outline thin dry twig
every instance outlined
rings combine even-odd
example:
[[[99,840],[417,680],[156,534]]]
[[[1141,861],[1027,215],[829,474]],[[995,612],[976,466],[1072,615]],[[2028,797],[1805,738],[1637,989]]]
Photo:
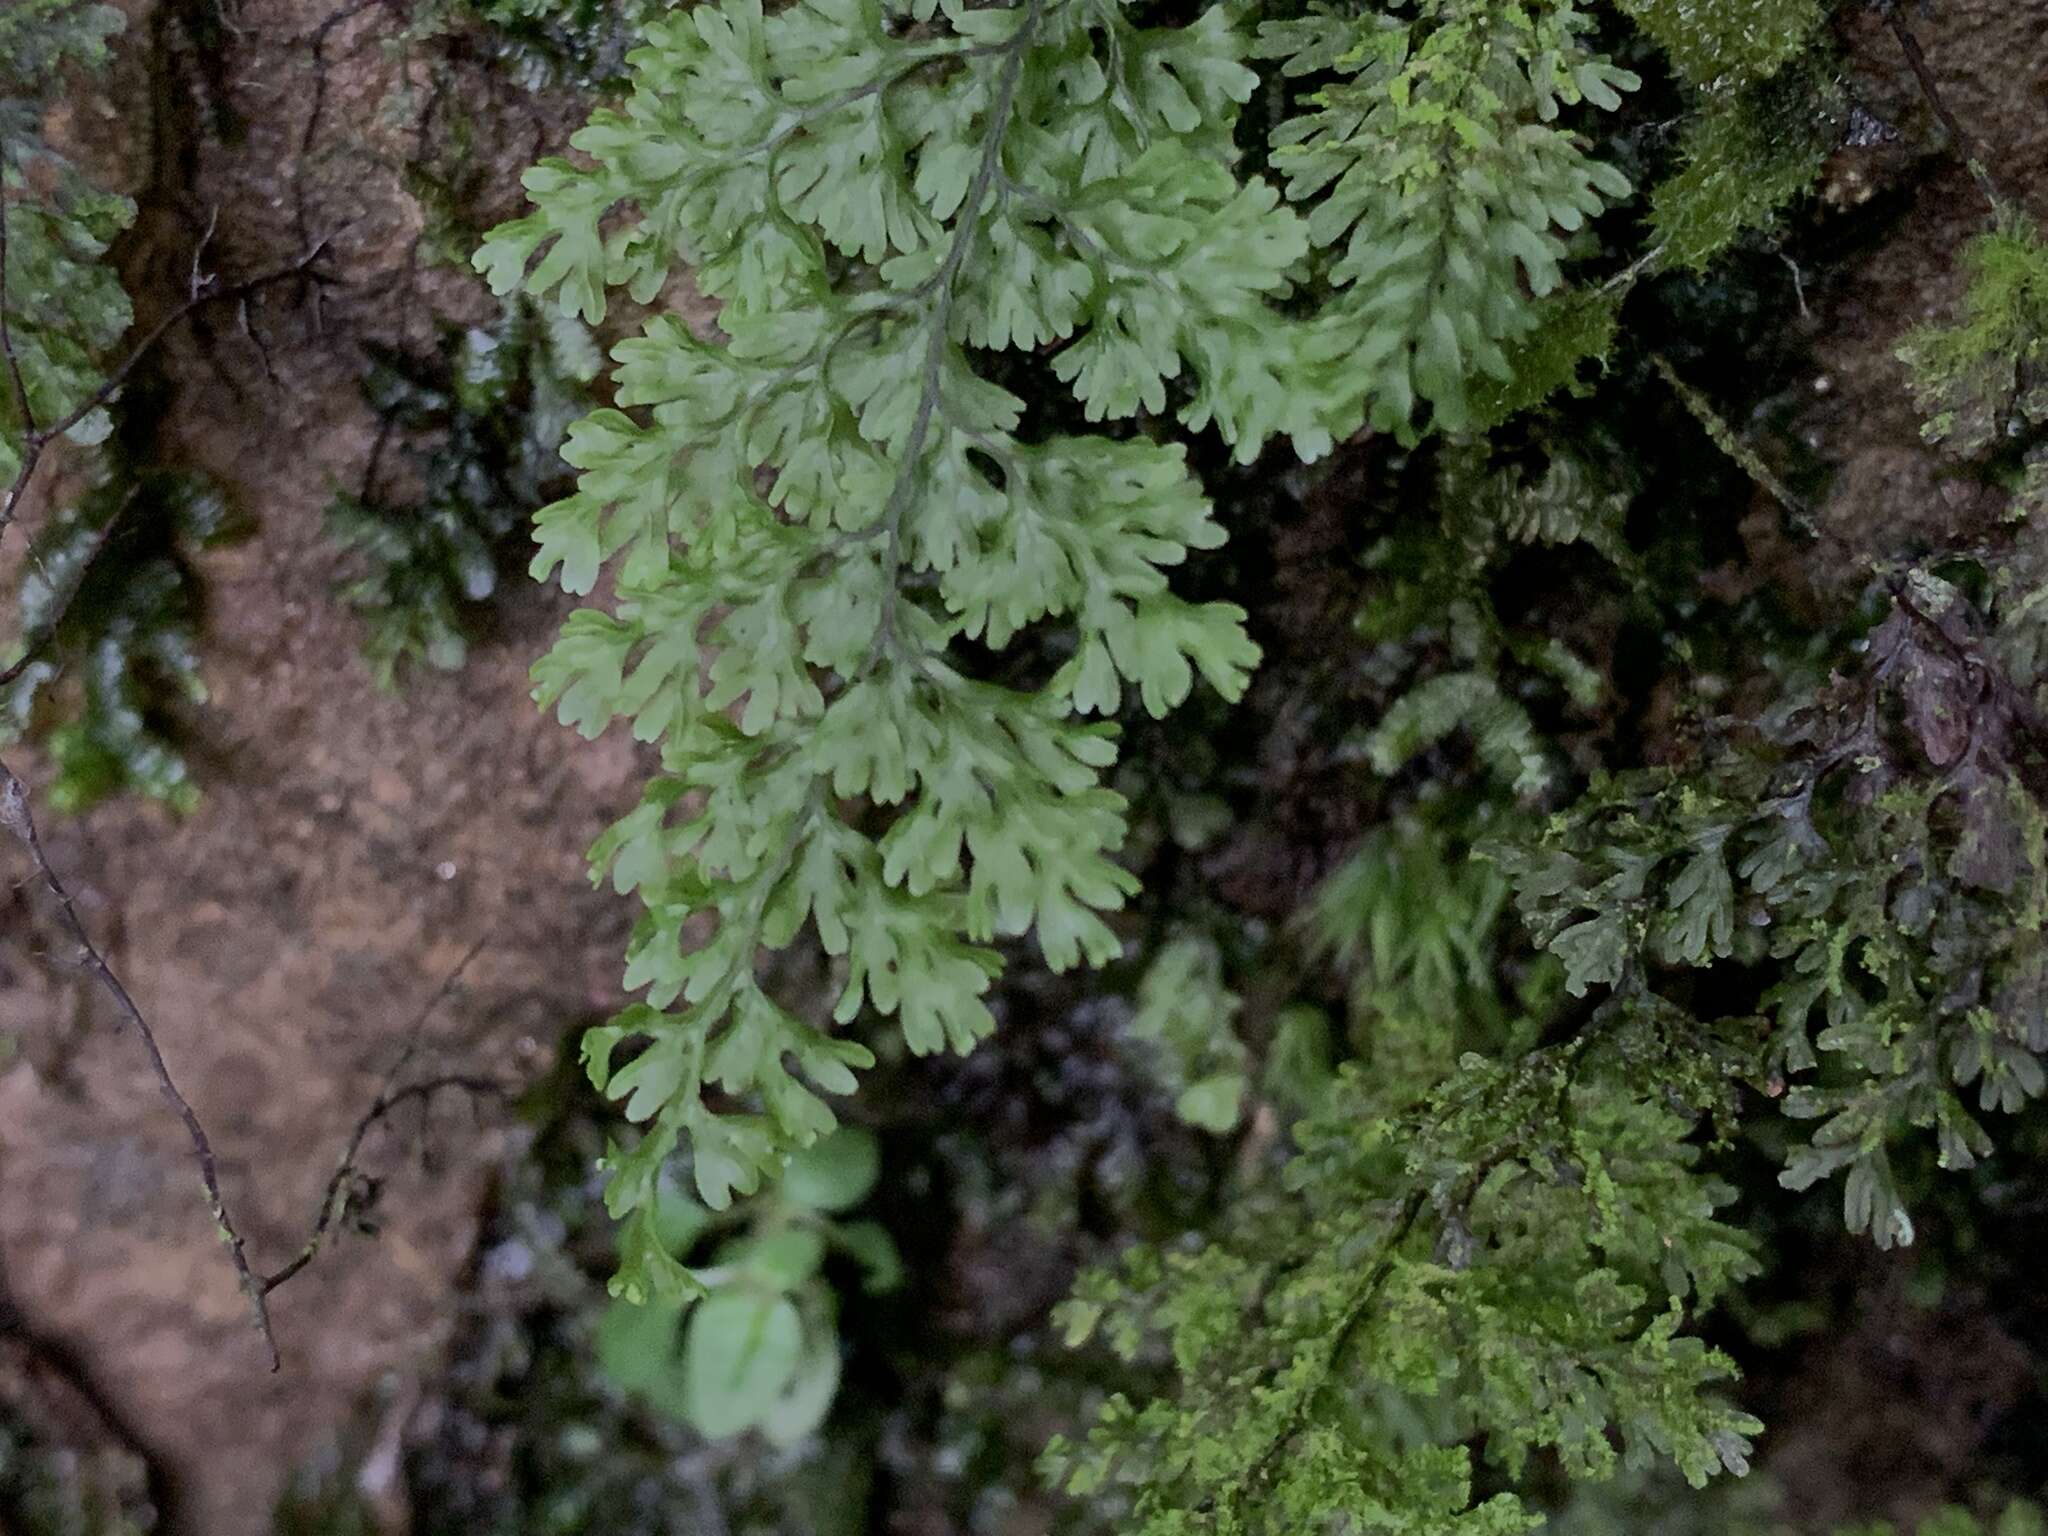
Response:
[[[282,1359],[266,1298],[310,1263],[350,1204],[347,1188],[368,1131],[400,1106],[455,1087],[478,1095],[506,1093],[505,1085],[484,1077],[448,1074],[398,1086],[397,1079],[419,1051],[425,1025],[483,946],[481,940],[470,949],[427,1001],[409,1028],[407,1043],[384,1077],[374,1101],[356,1123],[322,1201],[310,1239],[289,1265],[260,1279],[252,1268],[219,1180],[218,1159],[202,1122],[176,1082],[148,1020],[84,927],[69,891],[46,854],[31,811],[26,783],[0,759],[0,827],[24,845],[87,969],[144,1043],[160,1089],[185,1128],[214,1220],[271,1361],[272,1372],[281,1369]],[[11,525],[48,446],[114,397],[145,358],[178,323],[213,302],[233,302],[268,371],[269,356],[248,320],[249,299],[267,287],[295,277],[319,284],[328,280],[313,269],[333,237],[310,240],[298,260],[239,283],[224,284],[203,268],[219,216],[217,208],[194,251],[187,298],[158,321],[86,397],[55,421],[38,423],[14,344],[7,301],[8,223],[4,191],[0,191],[0,352],[23,433],[19,467],[0,499],[0,536]],[[0,673],[0,688],[21,676],[51,639],[122,517],[118,511],[99,532],[75,582],[17,659]],[[0,147],[0,179],[4,179],[4,147]]]
[[[37,426],[29,415],[27,395],[9,341],[6,350],[24,426],[21,464],[0,503],[0,535],[13,522],[21,500],[46,448],[114,396],[136,368],[172,328],[198,310],[216,302],[245,300],[256,292],[295,277],[311,277],[316,283],[322,279],[310,269],[325,252],[331,237],[321,237],[297,260],[239,283],[222,285],[211,275],[196,283],[187,299],[158,321],[87,397],[57,421]],[[0,237],[0,295],[4,295],[6,278],[4,237]],[[4,202],[0,202],[0,225],[4,225]],[[0,318],[4,318],[5,303],[0,301]]]
[[[275,1372],[283,1365],[267,1302],[269,1294],[304,1269],[318,1253],[349,1202],[344,1192],[368,1130],[403,1104],[454,1087],[479,1095],[503,1095],[505,1084],[479,1076],[447,1074],[396,1087],[397,1078],[419,1053],[426,1023],[453,990],[483,945],[482,939],[472,946],[429,998],[409,1026],[407,1042],[386,1075],[373,1102],[356,1123],[323,1199],[310,1239],[291,1263],[275,1273],[259,1279],[248,1260],[245,1242],[229,1208],[219,1179],[218,1159],[201,1119],[177,1085],[149,1022],[82,924],[70,893],[47,856],[31,813],[26,784],[0,759],[0,829],[12,834],[26,848],[41,880],[54,898],[64,927],[80,951],[83,964],[143,1042],[160,1089],[185,1128],[212,1215]]]
[[[1887,23],[1903,52],[1924,97],[1949,136],[1954,153],[1960,158],[1995,212],[2007,208],[2007,201],[1988,168],[1975,140],[1964,129],[1949,107],[1917,38],[1901,17],[1895,5],[1886,10]]]
[[[369,1130],[401,1104],[454,1086],[475,1093],[503,1093],[505,1088],[494,1080],[453,1074],[398,1087],[397,1080],[422,1047],[426,1023],[451,992],[484,945],[482,938],[470,947],[419,1011],[409,1028],[406,1043],[384,1075],[375,1098],[356,1123],[323,1194],[308,1241],[289,1264],[258,1282],[261,1294],[267,1295],[304,1269],[315,1258],[350,1204],[348,1189],[360,1150]]]
[[[182,1121],[197,1162],[212,1216],[229,1253],[238,1280],[253,1309],[255,1323],[269,1353],[273,1372],[282,1364],[263,1292],[247,1260],[244,1241],[233,1221],[220,1185],[216,1156],[201,1120],[176,1084],[152,1029],[121,981],[91,939],[79,917],[70,894],[44,851],[29,807],[26,785],[0,760],[0,828],[12,833],[26,848],[40,876],[56,902],[64,926],[81,951],[84,964],[143,1042],[162,1092]]]

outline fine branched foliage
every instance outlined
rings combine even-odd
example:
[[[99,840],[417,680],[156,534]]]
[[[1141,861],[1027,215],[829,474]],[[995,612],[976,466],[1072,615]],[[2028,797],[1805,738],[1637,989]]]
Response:
[[[1769,240],[1776,215],[1813,185],[1847,115],[1819,28],[1823,7],[1814,0],[1735,0],[1725,5],[1693,5],[1680,0],[1625,0],[1621,8],[1665,57],[1689,108],[1678,121],[1673,161],[1648,192],[1644,250],[1601,284],[1562,288],[1531,305],[1531,322],[1507,348],[1509,378],[1476,376],[1468,387],[1472,429],[1490,429],[1561,390],[1583,388],[1587,360],[1604,360],[1614,343],[1621,305],[1635,282],[1664,272],[1702,273],[1743,240]]]
[[[1509,894],[1497,870],[1470,857],[1471,810],[1462,806],[1447,812],[1401,814],[1376,827],[1315,893],[1303,916],[1314,954],[1332,960],[1348,979],[1353,1030],[1364,1036],[1362,1054],[1382,1092],[1392,1096],[1398,1083],[1423,1091],[1446,1076],[1464,1050],[1497,1046],[1506,1038],[1514,1011],[1496,990],[1497,931]]]
[[[1821,1122],[1782,1175],[1792,1189],[1844,1172],[1847,1224],[1882,1245],[1910,1241],[1913,1226],[1893,1179],[1890,1148],[1911,1127],[1935,1132],[1942,1166],[1967,1169],[1992,1148],[1978,1113],[2015,1110],[2042,1093],[2048,899],[2048,820],[2026,783],[2039,758],[2031,705],[2000,668],[1983,620],[1953,585],[1916,571],[1870,639],[1864,671],[1785,702],[1690,773],[1648,770],[1598,785],[1532,845],[1497,852],[1535,937],[1566,964],[1570,991],[1617,987],[1654,1015],[1688,1013],[1652,985],[1653,967],[1708,967],[1724,960],[1766,970],[1754,1017],[1716,1023],[1751,1040],[1749,1076],[1773,1085],[1789,1115]]]
[[[1650,230],[1662,267],[1702,273],[1729,246],[1748,231],[1765,228],[1777,212],[1812,184],[1836,141],[1837,91],[1817,60],[1751,81],[1725,78],[1701,90],[1699,108],[1683,130],[1679,168],[1655,188],[1650,199]]]
[[[507,538],[562,485],[558,451],[570,420],[587,408],[586,386],[601,365],[593,343],[578,321],[521,301],[508,305],[496,327],[449,333],[431,366],[388,349],[373,349],[363,391],[387,429],[405,439],[426,439],[418,462],[419,496],[399,502],[375,494],[338,496],[327,512],[328,532],[350,554],[351,574],[339,585],[339,595],[365,622],[364,652],[381,687],[393,687],[403,665],[421,660],[448,671],[464,663],[477,607],[497,591]]]
[[[1841,100],[1816,37],[1826,11],[1824,0],[1730,0],[1709,6],[1682,0],[1618,0],[1618,6],[1657,45],[1695,101],[1680,138],[1677,169],[1651,192],[1650,229],[1659,266],[1698,273],[1742,234],[1765,226],[1776,211],[1810,186],[1838,139]]]
[[[1126,802],[1109,785],[1125,697],[1163,717],[1201,681],[1235,701],[1258,657],[1238,606],[1178,596],[1170,573],[1224,540],[1181,439],[1211,432],[1242,467],[1276,439],[1310,460],[1365,428],[1403,441],[1490,428],[1585,379],[1644,273],[1698,269],[1797,194],[1818,164],[1815,96],[1787,66],[1813,29],[1804,0],[1748,6],[1752,24],[1800,11],[1791,40],[1684,82],[1690,126],[1634,258],[1568,287],[1572,261],[1610,256],[1591,226],[1631,188],[1597,135],[1640,83],[1598,49],[1593,12],[1562,0],[1431,0],[1252,21],[1219,5],[1176,25],[1112,0],[719,2],[650,22],[622,100],[526,176],[534,211],[494,231],[475,260],[500,294],[522,291],[596,326],[622,295],[653,314],[613,351],[615,399],[570,430],[577,491],[540,512],[535,576],[606,601],[575,613],[535,672],[538,697],[588,736],[620,721],[661,750],[662,776],[592,851],[596,874],[642,903],[626,977],[646,998],[585,1037],[585,1065],[639,1133],[607,1151],[609,1209],[623,1222],[617,1296],[679,1312],[718,1280],[664,1230],[665,1170],[681,1155],[710,1211],[767,1187],[838,1122],[823,1096],[848,1092],[876,1054],[852,1026],[880,1016],[912,1053],[968,1048],[989,1032],[1004,943],[1031,937],[1051,970],[1126,957]],[[1730,1364],[1681,1330],[1750,1264],[1699,1153],[1753,1062],[1723,1037],[1616,991],[1571,1042],[1536,1048],[1573,956],[1533,962],[1516,990],[1490,974],[1508,882],[1495,868],[1451,867],[1499,811],[1561,790],[1563,759],[1536,716],[1593,712],[1604,680],[1571,646],[1499,615],[1489,582],[1516,554],[1580,543],[1635,582],[1621,524],[1635,487],[1538,426],[1512,459],[1471,440],[1443,445],[1429,517],[1372,552],[1386,595],[1362,623],[1369,646],[1401,652],[1392,706],[1354,745],[1401,807],[1428,763],[1462,750],[1479,764],[1458,811],[1418,809],[1330,887],[1317,919],[1364,1006],[1414,1036],[1383,1081],[1329,1080],[1330,1030],[1312,1008],[1247,1022],[1272,1049],[1256,1072],[1216,942],[1173,927],[1142,982],[1134,1035],[1192,1123],[1223,1133],[1256,1094],[1312,1114],[1286,1195],[1255,1191],[1198,1252],[1146,1250],[1084,1288],[1071,1325],[1173,1375],[1143,1407],[1116,1400],[1085,1447],[1053,1458],[1070,1489],[1130,1488],[1128,1529],[1151,1536],[1321,1528],[1524,1530],[1532,1517],[1511,1494],[1473,1502],[1473,1438],[1512,1480],[1539,1449],[1588,1477],[1655,1452],[1695,1479],[1742,1464],[1753,1423],[1713,1395]],[[808,1009],[770,989],[759,960],[803,939],[830,961],[834,996]],[[1391,911],[1404,860],[1437,876],[1425,922]],[[1739,134],[1774,157],[1768,178],[1713,173]],[[1272,60],[1272,128],[1238,121],[1262,85],[1246,59]],[[684,273],[716,306],[716,334],[682,318]],[[773,1302],[776,1378],[796,1333]],[[1240,155],[1269,139],[1271,183]],[[1809,131],[1787,150],[1768,110]],[[1630,8],[1660,42],[1661,6]]]
[[[663,0],[426,0],[412,10],[406,30],[408,41],[423,41],[437,34],[481,26],[483,45],[523,87],[535,90],[613,81],[623,72],[625,55],[649,23],[670,8]]]
[[[1631,191],[1628,180],[1590,153],[1559,116],[1583,101],[1611,111],[1639,82],[1588,45],[1594,18],[1569,2],[1527,5],[1496,0],[1423,0],[1412,17],[1321,6],[1302,20],[1268,23],[1260,33],[1260,54],[1283,59],[1287,77],[1335,76],[1275,132],[1273,162],[1294,201],[1314,201],[1307,223],[1314,245],[1328,253],[1321,274],[1341,292],[1322,320],[1325,334],[1370,391],[1372,424],[1380,430],[1409,434],[1417,422],[1455,432],[1477,425],[1467,392],[1473,376],[1512,380],[1508,348],[1538,328],[1537,300],[1558,289],[1568,236]]]
[[[1686,0],[1617,0],[1617,6],[1653,39],[1680,77],[1692,84],[1709,88],[1769,79],[1810,50],[1826,11],[1825,0],[1725,0],[1709,6]]]
[[[1531,1452],[1546,1447],[1571,1476],[1598,1479],[1656,1454],[1693,1480],[1744,1469],[1755,1424],[1712,1391],[1732,1364],[1680,1330],[1754,1267],[1745,1239],[1717,1215],[1733,1197],[1700,1160],[1762,1105],[1817,1126],[1792,1148],[1781,1182],[1796,1190],[1843,1172],[1847,1224],[1885,1246],[1913,1237],[1891,1162],[1901,1135],[1931,1130],[1941,1167],[1969,1168],[1992,1150],[1982,1115],[2017,1109],[2043,1091],[2043,914],[2048,911],[2048,822],[2028,787],[2042,766],[2031,703],[2000,668],[1993,626],[1952,584],[1918,571],[1898,584],[1858,672],[1789,699],[1752,729],[1725,721],[1694,764],[1606,779],[1538,832],[1491,843],[1534,939],[1562,964],[1565,991],[1591,1004],[1563,1043],[1519,1053],[1371,1057],[1299,1128],[1285,1196],[1250,1190],[1199,1247],[1133,1249],[1116,1269],[1085,1276],[1065,1314],[1071,1333],[1165,1374],[1156,1396],[1111,1399],[1084,1445],[1055,1445],[1048,1466],[1070,1491],[1124,1502],[1123,1528],[1151,1535],[1299,1531],[1342,1515],[1357,1529],[1521,1531],[1541,1522],[1513,1490]],[[1370,861],[1326,890],[1317,920],[1353,944],[1400,955],[1400,917],[1342,897],[1375,868]],[[1725,963],[1753,1008],[1707,1012],[1683,973]],[[1465,999],[1490,986],[1471,941],[1438,962]],[[1475,1499],[1474,1457],[1481,1446],[1502,1492]],[[1359,853],[1386,870],[1399,850],[1378,839]]]
[[[1517,546],[1587,544],[1628,575],[1634,562],[1619,534],[1630,491],[1584,458],[1562,451],[1550,454],[1538,474],[1516,464],[1495,464],[1483,448],[1464,445],[1444,452],[1436,484],[1439,517],[1412,521],[1375,544],[1367,556],[1367,567],[1384,575],[1384,584],[1358,618],[1358,633],[1370,646],[1407,651],[1434,647],[1455,664],[1430,671],[1394,699],[1360,745],[1375,771],[1391,777],[1457,732],[1469,739],[1474,753],[1500,785],[1524,796],[1540,792],[1554,782],[1556,759],[1523,701],[1530,691],[1511,688],[1510,673],[1541,680],[1576,709],[1591,709],[1604,688],[1598,673],[1556,638],[1517,632],[1501,621],[1487,583]]]
[[[1488,1459],[1511,1480],[1544,1448],[1575,1476],[1601,1478],[1655,1455],[1670,1457],[1695,1484],[1724,1468],[1741,1472],[1756,1423],[1711,1392],[1733,1367],[1679,1327],[1754,1267],[1740,1235],[1713,1214],[1730,1193],[1695,1170],[1687,1117],[1722,1102],[1718,1073],[1688,1053],[1644,1074],[1646,1040],[1632,1023],[1506,1064],[1469,1055],[1435,1092],[1395,1110],[1354,1070],[1298,1134],[1284,1200],[1244,1203],[1227,1229],[1198,1251],[1133,1249],[1115,1271],[1085,1276],[1063,1315],[1071,1341],[1101,1334],[1123,1358],[1171,1360],[1174,1390],[1142,1404],[1114,1397],[1084,1445],[1054,1444],[1047,1465],[1072,1493],[1119,1493],[1130,1507],[1120,1528],[1142,1536],[1303,1531],[1345,1520],[1357,1530],[1520,1532],[1541,1522],[1512,1492],[1473,1502],[1473,1437],[1483,1436]]]

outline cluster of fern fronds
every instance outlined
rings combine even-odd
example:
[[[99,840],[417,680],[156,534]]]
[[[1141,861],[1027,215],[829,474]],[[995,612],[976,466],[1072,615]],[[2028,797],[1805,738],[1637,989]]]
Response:
[[[1341,1037],[1360,1061],[1279,1096],[1308,1111],[1200,1243],[1141,1249],[1083,1282],[1065,1320],[1149,1380],[1048,1463],[1069,1492],[1117,1501],[1139,1536],[1319,1529],[1510,1532],[1538,1518],[1516,1489],[1533,1455],[1587,1480],[1660,1458],[1694,1481],[1744,1468],[1756,1423],[1722,1394],[1734,1363],[1698,1340],[1699,1317],[1756,1265],[1716,1161],[1761,1113],[1812,1121],[1783,1175],[1796,1188],[1841,1174],[1849,1225],[1888,1244],[1912,1236],[1887,1149],[1924,1130],[1954,1167],[1987,1153],[1986,1116],[2038,1094],[2045,862],[2029,595],[1931,566],[1891,574],[1854,665],[1776,667],[1774,710],[1731,714],[1696,699],[1691,745],[1649,768],[1614,750],[1617,635],[1509,595],[1508,571],[1573,567],[1621,627],[1661,637],[1687,620],[1666,532],[1643,533],[1646,479],[1603,421],[1599,368],[1737,437],[1629,328],[1638,295],[1699,290],[1731,249],[1758,250],[1841,136],[1820,4],[1467,0],[1172,14],[1100,0],[719,2],[651,21],[620,99],[526,177],[533,211],[493,232],[476,260],[491,282],[600,325],[622,295],[653,314],[613,351],[612,402],[570,429],[576,490],[540,513],[534,574],[605,602],[578,610],[535,672],[539,698],[589,736],[618,724],[660,749],[661,774],[593,852],[596,875],[641,904],[626,979],[645,996],[585,1039],[587,1069],[628,1122],[605,1159],[625,1300],[688,1307],[724,1281],[668,1239],[662,1214],[678,1169],[711,1211],[760,1193],[838,1124],[837,1099],[884,1053],[968,1050],[990,1032],[1006,965],[1142,964],[1127,1035],[1192,1126],[1233,1135],[1277,1079],[1256,1057]],[[1375,823],[1294,935],[1348,975],[1344,1031],[1249,1006],[1227,963],[1246,946],[1185,913],[1143,922],[1116,716],[1182,707],[1198,683],[1234,702],[1257,667],[1255,592],[1223,586],[1224,524],[1194,464],[1320,461],[1345,445],[1412,488],[1369,542],[1354,665],[1385,705],[1346,739]],[[2034,236],[2015,218],[1986,239],[1964,325],[1910,342],[1938,436],[1981,447],[1980,419],[2035,421],[2042,347]],[[776,987],[760,959],[801,944],[822,957],[822,995]],[[684,275],[718,304],[717,335],[693,330],[664,302]]]

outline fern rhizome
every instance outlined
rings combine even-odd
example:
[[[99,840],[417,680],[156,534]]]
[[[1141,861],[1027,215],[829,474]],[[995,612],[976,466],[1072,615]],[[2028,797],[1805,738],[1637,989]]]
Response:
[[[1030,943],[1052,971],[1145,957],[1133,1051],[1166,1079],[1189,1122],[1219,1135],[1239,1126],[1254,1067],[1233,1023],[1241,1008],[1214,936],[1174,932],[1154,956],[1128,919],[1130,807],[1114,785],[1118,715],[1165,717],[1198,683],[1233,702],[1260,661],[1243,606],[1197,599],[1178,570],[1225,542],[1189,445],[1214,440],[1241,467],[1270,451],[1312,462],[1365,431],[1434,457],[1430,511],[1369,556],[1385,595],[1358,619],[1362,644],[1439,638],[1358,747],[1394,813],[1324,889],[1309,914],[1311,946],[1353,969],[1377,1042],[1367,1061],[1281,1096],[1307,1110],[1284,1177],[1254,1181],[1201,1242],[1131,1252],[1083,1280],[1063,1319],[1074,1343],[1098,1337],[1157,1384],[1144,1400],[1113,1396],[1080,1443],[1055,1443],[1047,1470],[1067,1490],[1120,1501],[1120,1529],[1143,1536],[1310,1530],[1517,1532],[1538,1521],[1515,1487],[1532,1455],[1588,1480],[1666,1459],[1694,1483],[1745,1467],[1756,1422],[1717,1394],[1734,1363],[1699,1340],[1699,1316],[1757,1266],[1711,1171],[1746,1115],[1822,1122],[1784,1179],[1796,1188],[1842,1172],[1850,1224],[1885,1243],[1911,1236],[1886,1149],[1930,1127],[1951,1166],[1989,1147],[1978,1110],[2013,1109],[2040,1089],[2044,825],[2028,777],[2039,770],[2026,595],[1951,572],[1895,574],[1844,676],[1784,678],[1784,699],[1756,724],[1715,721],[1695,762],[1599,779],[1575,803],[1566,755],[1547,733],[1559,712],[1591,710],[1600,671],[1553,635],[1527,632],[1496,611],[1488,575],[1523,550],[1578,547],[1628,591],[1651,579],[1623,535],[1634,487],[1619,456],[1523,412],[1591,386],[1627,347],[1624,307],[1642,285],[1705,271],[1810,184],[1842,130],[1843,109],[1816,0],[1412,0],[1380,7],[1135,5],[1114,0],[720,0],[650,21],[617,104],[525,177],[534,208],[499,227],[475,259],[500,295],[521,291],[601,327],[624,297],[644,324],[617,344],[610,394],[568,433],[580,479],[538,517],[539,576],[605,604],[576,611],[535,671],[539,698],[587,736],[620,720],[662,757],[644,797],[594,848],[598,876],[641,904],[626,980],[644,995],[586,1036],[595,1083],[624,1106],[623,1132],[605,1156],[610,1213],[622,1224],[615,1295],[677,1313],[728,1282],[673,1241],[673,1163],[712,1210],[765,1194],[794,1159],[833,1131],[882,1022],[917,1054],[981,1040],[1004,963]],[[1981,270],[1963,325],[1913,339],[1935,436],[1979,445],[1978,419],[2038,421],[2038,247],[2030,225],[2005,209],[1973,258]],[[1661,353],[1635,357],[1745,468],[1760,463]],[[1468,740],[1475,768],[1455,796],[1401,788],[1416,762]],[[768,975],[763,954],[814,945],[833,978],[822,1003]],[[1726,964],[1755,1004],[1728,1017],[1672,980]],[[1495,931],[1517,910],[1539,955],[1503,985]],[[1653,88],[1662,118],[1653,134],[1618,132],[1632,95]],[[685,284],[716,305],[716,333],[682,318]]]

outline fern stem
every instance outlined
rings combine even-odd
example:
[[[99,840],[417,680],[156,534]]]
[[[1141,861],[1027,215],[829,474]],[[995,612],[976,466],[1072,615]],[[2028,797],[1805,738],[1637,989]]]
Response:
[[[931,64],[1001,52],[1008,44],[997,44],[950,48],[938,48],[917,55],[911,62],[883,72],[865,82],[802,109],[767,138],[740,149],[729,151],[713,163],[736,166],[758,157],[772,158],[777,150],[810,125],[863,100],[881,94]]]
[[[1241,1510],[1246,1497],[1268,1476],[1275,1461],[1304,1426],[1315,1399],[1334,1372],[1341,1354],[1366,1317],[1379,1292],[1393,1271],[1397,1251],[1412,1231],[1424,1205],[1424,1191],[1417,1189],[1408,1195],[1380,1247],[1380,1255],[1339,1310],[1337,1320],[1320,1341],[1316,1380],[1299,1390],[1279,1428],[1267,1445],[1231,1486],[1224,1499],[1234,1513]]]
[[[940,402],[940,383],[950,331],[955,282],[979,228],[983,205],[995,187],[1023,66],[1044,13],[1045,0],[1030,0],[1016,34],[1002,46],[1008,50],[989,118],[989,131],[979,167],[962,204],[959,223],[941,266],[915,290],[919,296],[934,295],[918,405],[902,451],[902,460],[880,521],[886,536],[882,609],[873,641],[857,675],[864,678],[876,669],[884,653],[896,648],[896,611],[900,599],[902,519],[915,495],[925,445]]]
[[[1808,530],[1817,529],[1819,522],[1813,509],[1786,484],[1739,435],[1702,394],[1685,381],[1662,353],[1654,353],[1649,360],[1718,448]]]

